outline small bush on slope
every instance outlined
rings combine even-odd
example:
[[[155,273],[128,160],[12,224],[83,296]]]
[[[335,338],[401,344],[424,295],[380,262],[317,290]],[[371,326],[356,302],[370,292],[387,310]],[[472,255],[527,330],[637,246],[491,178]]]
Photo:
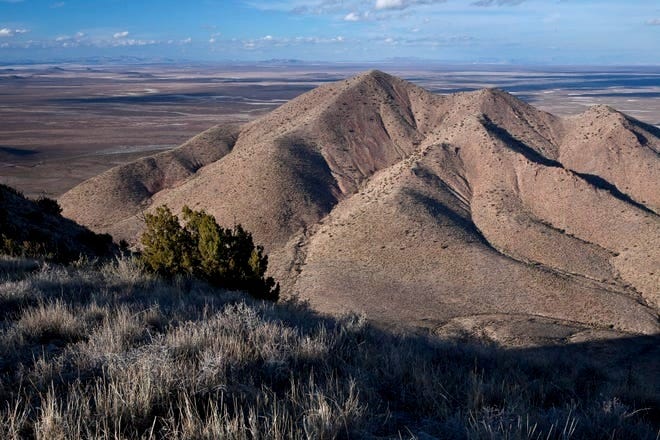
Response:
[[[141,258],[144,264],[150,271],[170,278],[176,275],[194,275],[212,284],[226,289],[243,290],[260,299],[278,300],[279,288],[271,277],[264,276],[269,262],[262,246],[255,246],[251,234],[238,225],[231,229],[221,228],[212,216],[202,211],[194,211],[187,207],[183,208],[184,226],[180,225],[178,218],[172,214],[168,207],[162,206],[156,209],[155,214],[145,214],[146,228],[141,240],[143,247]]]
[[[192,275],[195,263],[193,244],[189,231],[181,227],[178,220],[165,205],[157,208],[154,214],[145,214],[145,231],[141,238],[142,247],[141,259],[145,266],[151,271],[165,277],[171,277],[181,274],[188,274]]]
[[[395,335],[373,328],[354,315],[338,319],[322,318],[300,305],[257,302],[235,292],[220,296],[202,282],[167,283],[141,272],[132,260],[123,259],[100,268],[45,266],[38,268],[9,261],[0,277],[0,414],[0,439],[218,439],[444,438],[453,439],[655,439],[659,427],[657,391],[633,370],[624,378],[602,374],[578,348],[573,350],[514,352],[442,341],[425,336]],[[629,344],[626,339],[612,344]]]
[[[56,216],[62,214],[62,208],[56,200],[43,196],[38,198],[35,202],[40,209],[44,212]]]

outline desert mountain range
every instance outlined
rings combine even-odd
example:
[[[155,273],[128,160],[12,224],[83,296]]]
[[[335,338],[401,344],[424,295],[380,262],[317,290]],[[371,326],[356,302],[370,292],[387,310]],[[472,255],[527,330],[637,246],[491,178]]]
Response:
[[[660,282],[660,130],[605,106],[596,106],[577,116],[561,118],[539,110],[499,89],[440,96],[377,70],[341,82],[324,85],[295,99],[267,115],[244,126],[215,126],[176,149],[114,168],[75,187],[60,198],[64,215],[98,232],[106,232],[135,243],[143,226],[143,213],[165,203],[176,213],[185,205],[212,213],[221,225],[243,224],[269,252],[271,273],[282,283],[284,293],[299,296],[325,312],[362,311],[377,321],[424,326],[440,333],[475,333],[506,342],[525,337],[576,340],[614,332],[657,333]]]

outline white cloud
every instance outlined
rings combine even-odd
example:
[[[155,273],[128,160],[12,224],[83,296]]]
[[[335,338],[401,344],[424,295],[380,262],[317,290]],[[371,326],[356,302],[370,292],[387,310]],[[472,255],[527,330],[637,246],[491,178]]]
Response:
[[[133,39],[120,38],[112,41],[108,44],[113,47],[141,46],[143,46],[159,44],[161,42],[154,40],[145,40]],[[99,42],[91,45],[103,47],[105,45],[104,42]]]
[[[95,38],[82,32],[77,32],[72,35],[60,35],[49,39],[39,40],[28,40],[26,41],[14,40],[4,47],[25,48],[52,48],[56,47],[61,48],[92,47],[99,48],[120,47],[143,46],[165,44],[165,42],[160,40],[153,40],[126,38],[114,38],[113,36],[102,38]]]
[[[73,36],[64,35],[56,37],[55,40],[56,42],[75,41],[73,40],[78,41],[85,37],[86,34],[82,32],[78,32]]]
[[[360,20],[360,16],[359,14],[354,12],[351,12],[345,16],[343,20],[346,21],[355,22]]]
[[[343,36],[339,35],[334,37],[307,36],[285,37],[268,36],[254,39],[248,39],[244,40],[236,39],[227,40],[226,46],[238,45],[247,50],[255,50],[276,47],[295,47],[310,44],[343,44],[348,40]]]
[[[12,37],[15,35],[20,34],[24,34],[29,32],[29,30],[25,29],[16,29],[4,28],[0,28],[0,37]]]
[[[379,10],[388,9],[402,9],[406,7],[406,6],[403,0],[376,0],[375,9]]]
[[[209,43],[213,44],[214,43],[216,42],[216,39],[212,37],[212,38],[209,39]]]
[[[646,24],[652,26],[660,26],[660,18],[655,18],[647,21]]]
[[[252,7],[261,10],[285,11],[300,15],[337,15],[345,21],[368,21],[370,12],[377,12],[398,11],[419,6],[446,3],[448,0],[242,0]],[[515,0],[490,0],[494,1],[517,1]]]
[[[58,2],[51,4],[50,8],[54,9],[56,8],[60,8],[65,6],[65,2]]]
[[[441,3],[445,3],[447,0],[376,0],[374,8],[377,10],[402,10],[413,6],[426,5],[436,4]],[[515,0],[508,0],[511,1]]]
[[[295,14],[310,14],[315,15],[340,13],[345,13],[347,9],[350,10],[362,4],[372,0],[290,0],[282,2],[275,0],[269,0],[265,1],[261,0],[252,0],[251,4],[259,9],[264,9],[289,11]]]
[[[129,32],[127,31],[121,31],[123,32],[118,32],[113,35],[113,38],[118,39],[126,38],[129,34]]]
[[[185,44],[190,44],[192,42],[192,38],[190,37],[187,38],[180,41],[182,42],[180,43]]]

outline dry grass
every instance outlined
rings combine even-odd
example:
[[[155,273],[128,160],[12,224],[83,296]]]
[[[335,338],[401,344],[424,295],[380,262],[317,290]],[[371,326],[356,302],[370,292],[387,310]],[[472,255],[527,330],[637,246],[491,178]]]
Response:
[[[141,274],[129,259],[99,266],[80,264],[75,267],[39,266],[3,261],[0,288],[0,438],[69,439],[180,439],[231,439],[432,438],[483,439],[656,438],[658,434],[657,390],[644,388],[644,378],[629,377],[621,381],[569,356],[509,352],[497,349],[435,340],[425,336],[395,335],[373,328],[360,315],[334,319],[319,316],[299,304],[273,304],[257,302],[237,293],[218,291],[192,280],[180,279],[170,284]]]

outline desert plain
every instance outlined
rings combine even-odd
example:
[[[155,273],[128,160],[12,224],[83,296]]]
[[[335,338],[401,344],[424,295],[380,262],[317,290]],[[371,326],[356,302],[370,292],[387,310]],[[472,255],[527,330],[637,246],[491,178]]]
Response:
[[[44,195],[56,198],[81,182],[110,168],[162,150],[172,149],[198,133],[218,124],[249,122],[319,85],[349,77],[362,71],[377,68],[407,80],[436,94],[447,94],[490,87],[500,88],[542,110],[561,116],[575,115],[596,104],[605,104],[651,125],[660,126],[660,67],[544,67],[497,65],[448,65],[401,61],[373,64],[340,64],[304,63],[291,60],[275,60],[262,63],[230,64],[112,63],[0,64],[0,182],[13,186],[33,197]]]

